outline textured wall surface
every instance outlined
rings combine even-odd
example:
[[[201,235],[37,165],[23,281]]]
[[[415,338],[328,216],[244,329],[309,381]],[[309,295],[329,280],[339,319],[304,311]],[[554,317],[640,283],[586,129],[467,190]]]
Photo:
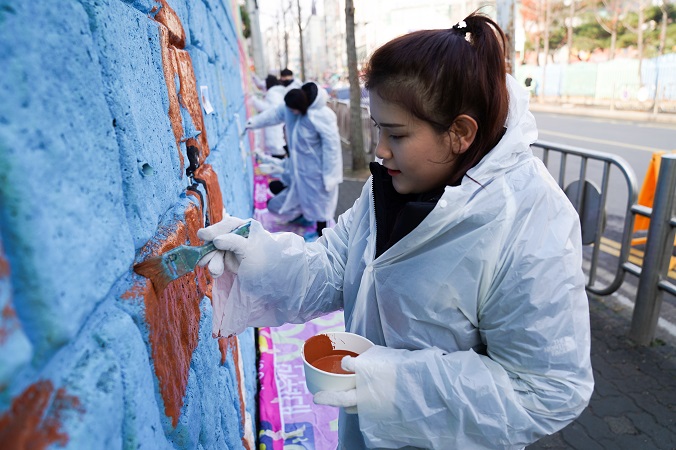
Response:
[[[246,118],[244,97],[246,66],[237,0],[0,0],[0,313],[0,448],[11,449],[73,448],[253,449],[256,379],[253,331],[234,338],[216,340],[211,337],[211,278],[200,268],[157,292],[150,281],[132,271],[134,264],[182,244],[198,244],[197,229],[221,219],[224,210],[244,218],[252,214],[252,170],[248,142],[239,142],[239,131]],[[207,87],[213,113],[201,92]]]

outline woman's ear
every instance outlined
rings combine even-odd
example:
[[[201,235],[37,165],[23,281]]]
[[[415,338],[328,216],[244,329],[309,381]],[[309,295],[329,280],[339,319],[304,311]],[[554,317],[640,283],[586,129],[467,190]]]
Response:
[[[468,115],[463,114],[456,117],[450,129],[450,133],[455,136],[454,142],[458,145],[452,149],[454,153],[459,154],[464,153],[471,145],[475,139],[478,127],[476,121]]]

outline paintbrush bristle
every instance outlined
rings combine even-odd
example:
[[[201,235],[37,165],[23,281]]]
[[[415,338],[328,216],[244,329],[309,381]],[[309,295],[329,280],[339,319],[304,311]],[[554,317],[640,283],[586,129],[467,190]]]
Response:
[[[194,270],[200,259],[209,253],[216,250],[213,242],[209,242],[201,246],[188,246],[182,245],[168,251],[164,254],[152,257],[135,265],[133,270],[138,274],[150,279],[155,287],[158,297],[170,282]],[[244,223],[230,232],[244,237],[248,237],[250,228],[251,222]]]
[[[150,279],[158,296],[161,294],[172,279],[166,272],[163,265],[162,256],[156,256],[134,265],[134,271],[138,274]]]

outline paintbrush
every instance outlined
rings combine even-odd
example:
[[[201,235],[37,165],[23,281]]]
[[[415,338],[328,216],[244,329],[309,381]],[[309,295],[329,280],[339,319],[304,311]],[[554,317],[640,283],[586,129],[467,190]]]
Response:
[[[170,282],[184,275],[193,271],[199,260],[207,254],[218,249],[213,245],[213,241],[201,246],[192,246],[182,245],[160,255],[149,258],[135,265],[133,271],[151,280],[156,290],[158,297]],[[251,222],[247,222],[233,230],[230,232],[248,238]]]

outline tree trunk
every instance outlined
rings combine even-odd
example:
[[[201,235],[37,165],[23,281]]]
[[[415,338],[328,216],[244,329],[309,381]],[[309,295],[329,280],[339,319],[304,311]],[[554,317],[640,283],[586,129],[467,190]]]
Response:
[[[570,64],[572,60],[573,42],[573,23],[575,16],[575,0],[570,0],[569,14],[567,28],[567,44],[568,48],[567,61]]]
[[[544,94],[546,82],[546,70],[548,61],[549,53],[549,30],[551,15],[551,7],[550,0],[545,0],[544,31],[544,61],[543,65],[541,85],[539,89],[539,94],[538,98],[539,102],[544,102]]]
[[[287,31],[285,29],[284,36],[284,66],[281,68],[288,68],[289,58],[289,50],[288,46],[289,42],[289,35]]]
[[[364,150],[364,145],[361,116],[361,88],[359,82],[355,37],[354,10],[353,0],[346,0],[345,12],[346,18],[346,41],[348,61],[348,75],[350,87],[350,144],[352,156],[352,171],[364,170],[366,167],[366,154]]]
[[[659,57],[660,56],[664,55],[666,43],[667,28],[668,22],[668,4],[667,0],[663,0],[663,1],[660,7],[662,14],[661,26],[660,33],[658,53]]]
[[[298,28],[299,32],[300,54],[301,75],[301,79],[304,83],[306,81],[305,62],[304,54],[303,31],[302,23],[301,12],[300,0],[297,0],[298,16]]]
[[[612,28],[611,39],[610,56],[610,60],[614,60],[616,51],[617,41],[617,32],[619,24],[620,6],[616,0],[613,4],[613,11]]]
[[[637,36],[638,62],[639,60],[638,70],[638,74],[641,86],[643,85],[642,72],[642,63],[644,50],[643,27],[645,21],[644,6],[643,0],[639,0],[638,13]]]

